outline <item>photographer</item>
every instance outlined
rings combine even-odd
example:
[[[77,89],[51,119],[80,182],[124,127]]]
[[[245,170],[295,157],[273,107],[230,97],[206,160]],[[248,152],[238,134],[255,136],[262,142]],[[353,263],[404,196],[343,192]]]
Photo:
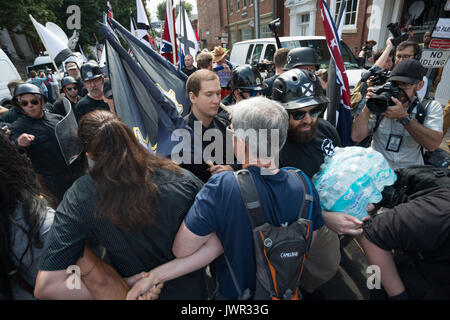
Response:
[[[424,86],[423,76],[424,69],[418,60],[407,59],[398,63],[390,74],[389,81],[383,87],[372,87],[368,88],[366,105],[353,124],[351,137],[353,141],[360,142],[373,133],[372,148],[383,154],[389,163],[392,169],[415,165],[423,165],[424,163],[421,151],[422,147],[430,151],[434,150],[439,147],[443,137],[442,132],[443,113],[441,105],[436,101],[430,100],[422,105],[417,96],[417,92]]]
[[[377,42],[373,40],[368,40],[370,41],[366,41],[365,45],[360,52],[359,55],[360,58],[364,58],[364,66],[371,66],[374,64],[375,58],[373,55],[373,48],[377,43]]]

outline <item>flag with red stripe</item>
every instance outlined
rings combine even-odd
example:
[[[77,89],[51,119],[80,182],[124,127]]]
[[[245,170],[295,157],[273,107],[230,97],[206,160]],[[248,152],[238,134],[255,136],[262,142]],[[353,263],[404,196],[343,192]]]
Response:
[[[352,121],[350,105],[350,91],[348,79],[342,55],[341,41],[334,21],[331,15],[325,0],[321,0],[320,5],[321,15],[323,22],[324,31],[328,48],[336,66],[336,80],[337,84],[340,89],[340,100],[338,114],[336,117],[336,123],[333,124],[339,133],[344,146],[353,145],[353,143],[350,138]]]

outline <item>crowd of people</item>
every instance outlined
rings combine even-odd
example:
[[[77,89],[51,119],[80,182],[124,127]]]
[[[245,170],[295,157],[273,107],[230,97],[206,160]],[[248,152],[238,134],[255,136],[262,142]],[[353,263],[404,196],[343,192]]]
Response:
[[[201,163],[175,163],[150,152],[138,142],[133,132],[115,114],[111,85],[95,62],[87,62],[80,67],[74,62],[65,63],[66,75],[62,80],[60,93],[70,101],[70,110],[60,98],[52,103],[44,82],[32,74],[29,82],[13,81],[8,85],[13,99],[11,109],[0,116],[0,171],[1,237],[0,292],[1,298],[78,299],[241,299],[259,293],[258,262],[253,253],[258,247],[254,242],[251,209],[259,208],[268,224],[283,227],[296,221],[306,202],[310,209],[305,255],[293,296],[314,299],[324,298],[317,289],[336,275],[341,261],[342,247],[340,236],[355,237],[364,249],[368,264],[380,266],[382,285],[389,299],[430,298],[437,292],[432,288],[420,296],[406,286],[394,262],[393,250],[433,253],[450,244],[450,186],[443,187],[393,209],[368,207],[369,216],[362,221],[345,212],[332,212],[321,209],[319,195],[310,181],[336,147],[342,147],[338,131],[322,117],[329,102],[326,94],[328,71],[319,68],[317,53],[313,48],[278,49],[273,56],[274,74],[264,78],[254,65],[233,66],[227,59],[228,51],[220,46],[211,51],[201,52],[195,57],[185,55],[186,88],[191,104],[191,111],[184,119],[189,127],[202,126],[202,135],[212,128],[218,132],[224,150],[215,150],[214,161],[202,157]],[[372,67],[362,74],[360,84],[352,91],[353,124],[351,137],[355,145],[370,146],[383,155],[392,169],[424,165],[423,149],[433,152],[439,147],[449,125],[442,106],[431,97],[442,73],[425,70],[419,62],[421,46],[408,40],[395,47],[389,38],[385,47],[374,55]],[[78,123],[77,136],[84,150],[75,160],[68,164],[59,145],[55,127],[71,111]],[[250,175],[259,200],[250,204],[245,201],[238,175]],[[380,111],[372,106],[380,93],[377,86],[390,86],[386,108]],[[78,265],[81,282],[76,291],[66,285],[73,275],[66,270]],[[258,136],[254,139],[241,134],[247,130],[277,131],[275,138]],[[267,293],[267,299],[292,297],[292,293],[274,290]],[[440,267],[449,268],[450,259],[440,259]],[[202,156],[210,141],[203,141],[200,150]],[[226,157],[230,145],[234,156]],[[294,168],[299,171],[280,170],[284,167]],[[450,104],[445,107],[448,116]]]

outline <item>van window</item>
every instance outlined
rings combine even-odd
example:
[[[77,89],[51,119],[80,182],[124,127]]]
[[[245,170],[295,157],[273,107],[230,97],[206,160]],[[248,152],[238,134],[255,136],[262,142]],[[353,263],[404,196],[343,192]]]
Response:
[[[255,49],[252,55],[251,61],[252,65],[254,63],[259,63],[260,58],[262,51],[264,45],[262,44],[257,44],[255,47]]]
[[[248,49],[247,55],[246,59],[245,64],[250,64],[251,54],[253,50],[254,44],[251,44]]]
[[[270,61],[273,61],[273,57],[276,50],[275,45],[270,44],[268,45],[267,46],[264,55],[264,59],[266,59]]]
[[[299,47],[309,47],[314,48],[318,55],[319,59],[319,63],[325,65],[326,68],[328,68],[329,61],[331,57],[325,40],[322,40],[294,40],[282,42],[282,47],[285,48],[291,49]],[[355,68],[357,69],[360,68],[355,58],[348,47],[345,43],[341,42],[342,51],[342,55],[345,67],[348,69]]]

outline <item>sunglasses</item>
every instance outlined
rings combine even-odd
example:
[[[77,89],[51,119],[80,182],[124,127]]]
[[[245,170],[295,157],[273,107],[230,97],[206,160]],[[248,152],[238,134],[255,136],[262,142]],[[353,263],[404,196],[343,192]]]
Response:
[[[67,89],[67,91],[77,90],[79,89],[75,86],[76,87],[69,87],[65,88]]]
[[[252,97],[254,97],[261,94],[262,92],[259,90],[242,90],[241,88],[240,93],[247,93]]]
[[[39,105],[40,101],[36,99],[32,99],[31,101],[21,100],[20,105],[23,107],[27,107],[29,104],[30,103],[33,105]]]
[[[323,111],[323,107],[319,106],[307,111],[302,111],[290,112],[290,115],[292,115],[293,119],[298,121],[303,119],[308,112],[310,116],[310,117],[315,118],[319,116],[322,112]]]

